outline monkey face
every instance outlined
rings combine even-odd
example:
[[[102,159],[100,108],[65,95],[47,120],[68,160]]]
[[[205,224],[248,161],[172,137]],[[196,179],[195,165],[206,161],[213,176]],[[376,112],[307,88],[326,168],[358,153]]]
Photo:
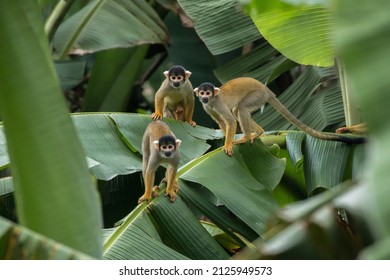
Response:
[[[157,141],[155,141],[156,148],[159,150],[159,153],[162,158],[170,158],[175,156],[175,153],[181,142],[179,139],[174,139],[176,138],[171,135],[164,135]]]
[[[164,74],[169,81],[170,86],[174,88],[178,88],[182,85],[183,85],[186,79],[188,79],[191,74],[191,72],[187,71],[181,66],[173,66],[168,70],[170,71],[165,71]]]
[[[216,87],[211,83],[202,83],[199,87],[194,89],[194,91],[201,102],[205,105],[209,103],[215,96],[219,94],[219,91],[220,89]]]
[[[176,76],[175,75],[171,75],[169,78],[171,86],[175,88],[179,88],[182,84],[184,80],[184,77],[180,75]]]
[[[160,153],[162,157],[168,158],[172,156],[172,155],[175,151],[175,145],[173,144],[168,144],[164,145],[166,144],[160,146]]]
[[[213,93],[211,91],[207,90],[208,91],[199,91],[199,98],[202,103],[206,104],[210,101],[213,96]]]

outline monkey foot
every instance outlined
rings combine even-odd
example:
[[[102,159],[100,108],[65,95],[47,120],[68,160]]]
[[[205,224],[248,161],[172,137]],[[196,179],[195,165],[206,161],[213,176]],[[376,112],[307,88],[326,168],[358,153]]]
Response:
[[[224,146],[223,149],[228,156],[232,156],[233,152],[233,146]]]
[[[188,121],[189,124],[194,127],[196,126],[196,122],[191,120],[192,121]]]
[[[149,195],[144,194],[144,195],[139,198],[138,200],[138,204],[143,203],[141,202],[145,201],[149,202],[151,200],[151,196]]]
[[[251,144],[253,144],[253,141],[260,136],[263,132],[259,133],[252,133],[250,141]]]
[[[158,196],[158,193],[160,189],[159,186],[154,186],[152,189],[152,197],[154,198]]]
[[[175,191],[173,190],[168,190],[167,188],[165,196],[169,196],[170,198],[170,202],[172,202],[172,203],[176,200],[176,196],[177,196]]]
[[[162,114],[155,112],[151,114],[152,119],[155,120],[161,120],[163,118]]]

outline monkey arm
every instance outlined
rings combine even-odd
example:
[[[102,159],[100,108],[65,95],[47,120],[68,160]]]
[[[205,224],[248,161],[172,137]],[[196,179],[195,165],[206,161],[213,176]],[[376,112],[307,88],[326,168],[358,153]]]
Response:
[[[150,170],[152,169],[148,167],[145,172],[144,175],[144,179],[145,191],[143,195],[139,198],[138,203],[140,203],[144,201],[150,201],[152,193],[153,186],[155,178],[155,170]]]
[[[157,119],[161,119],[163,118],[164,100],[164,99],[159,92],[157,92],[155,98],[155,112],[151,114],[152,119],[156,120]]]
[[[157,119],[162,119],[163,117],[164,105],[164,100],[167,94],[169,85],[167,80],[164,80],[161,86],[155,95],[155,112],[151,114],[152,119],[156,120]]]

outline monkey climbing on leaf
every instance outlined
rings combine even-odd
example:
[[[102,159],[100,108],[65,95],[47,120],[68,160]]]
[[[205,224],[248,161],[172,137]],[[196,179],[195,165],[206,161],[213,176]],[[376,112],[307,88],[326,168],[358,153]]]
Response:
[[[155,174],[158,167],[162,164],[166,164],[166,172],[164,180],[167,184],[166,192],[165,196],[169,196],[171,202],[174,202],[179,188],[178,182],[176,178],[177,170],[180,160],[180,153],[179,148],[181,140],[177,139],[170,129],[168,125],[162,121],[158,120],[151,122],[147,127],[143,136],[142,144],[143,160],[143,167],[142,172],[145,188],[144,194],[139,198],[138,203],[145,201],[150,201],[151,197],[156,195],[159,186],[154,186]]]
[[[197,124],[192,120],[194,109],[194,98],[192,85],[189,79],[191,72],[185,69],[181,66],[173,66],[167,71],[163,71],[166,78],[162,83],[155,96],[155,112],[150,116],[155,120],[159,119],[160,120],[164,117],[173,118],[180,121],[188,122],[190,125],[194,126]]]
[[[290,122],[302,131],[314,137],[326,140],[332,140],[341,141],[349,143],[362,143],[366,139],[362,137],[355,137],[353,138],[340,135],[323,133],[309,127],[296,118],[277,98],[275,94],[267,87],[257,80],[249,77],[243,77],[230,80],[219,88],[210,83],[203,83],[198,87],[193,90],[202,104],[204,109],[218,124],[225,136],[224,150],[230,157],[233,153],[233,145],[249,141],[252,143],[254,139],[261,135],[265,130],[252,119],[251,113],[259,109],[263,109],[267,102],[272,106]],[[234,141],[238,120],[242,131],[244,135],[239,139]]]

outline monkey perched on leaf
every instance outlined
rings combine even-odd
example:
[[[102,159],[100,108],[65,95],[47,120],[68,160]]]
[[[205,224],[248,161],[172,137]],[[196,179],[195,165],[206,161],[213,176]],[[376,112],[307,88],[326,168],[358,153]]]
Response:
[[[177,169],[180,161],[180,153],[179,148],[181,140],[177,139],[170,129],[168,125],[162,121],[157,120],[150,123],[147,127],[143,136],[142,144],[143,158],[143,167],[142,172],[145,188],[144,194],[139,198],[138,203],[145,201],[150,201],[151,197],[156,193],[157,186],[153,187],[155,179],[155,173],[160,164],[166,164],[166,172],[164,180],[167,184],[166,195],[170,197],[170,201],[173,202],[176,198],[176,194],[179,188],[178,182],[176,178]]]
[[[164,117],[174,118],[174,119],[187,122],[193,126],[197,125],[192,119],[194,108],[194,103],[193,88],[189,78],[192,73],[181,66],[172,66],[169,70],[164,72],[166,78],[162,83],[155,96],[155,112],[151,115],[153,119],[161,119]]]
[[[263,109],[267,102],[271,105],[291,123],[299,129],[307,134],[320,139],[341,141],[349,143],[362,143],[366,139],[362,137],[350,137],[320,132],[309,127],[296,118],[277,98],[275,94],[267,87],[257,80],[249,77],[241,77],[229,81],[219,88],[210,83],[202,83],[199,87],[194,89],[194,91],[201,102],[205,111],[216,121],[225,135],[224,151],[230,156],[233,154],[233,144],[243,143],[249,140],[253,143],[253,140],[264,132],[264,129],[255,122],[251,117],[251,113],[259,109]],[[238,120],[244,136],[234,142],[237,125]]]

